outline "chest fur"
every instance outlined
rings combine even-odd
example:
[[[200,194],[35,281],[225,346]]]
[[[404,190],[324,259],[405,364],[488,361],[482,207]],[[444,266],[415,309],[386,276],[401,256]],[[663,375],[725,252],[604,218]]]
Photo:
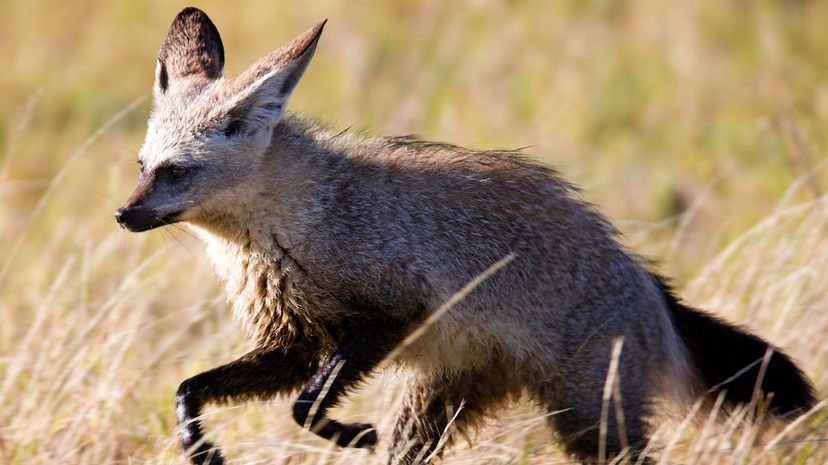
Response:
[[[248,241],[239,244],[211,236],[207,243],[208,254],[219,276],[225,283],[227,296],[235,319],[240,323],[247,337],[256,345],[282,343],[294,338],[311,336],[328,340],[331,313],[329,303],[320,296],[320,292],[309,284],[310,280],[302,266],[279,245],[273,237],[264,246],[259,242]]]

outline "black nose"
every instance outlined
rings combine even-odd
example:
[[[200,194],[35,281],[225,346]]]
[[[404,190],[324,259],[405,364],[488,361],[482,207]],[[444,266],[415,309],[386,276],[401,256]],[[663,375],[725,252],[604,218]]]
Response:
[[[141,206],[132,206],[128,205],[115,211],[114,216],[118,224],[123,228],[132,232],[142,232],[159,226],[165,224],[155,213],[152,209],[145,208]]]

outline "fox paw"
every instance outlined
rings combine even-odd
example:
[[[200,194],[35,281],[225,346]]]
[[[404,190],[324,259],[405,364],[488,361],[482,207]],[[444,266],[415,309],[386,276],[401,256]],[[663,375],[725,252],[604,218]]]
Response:
[[[348,424],[343,424],[337,439],[337,444],[341,447],[348,447],[372,449],[377,444],[378,438],[377,432],[373,425],[366,423],[352,423]]]
[[[190,454],[190,458],[194,465],[223,465],[224,463],[220,450],[214,445],[208,442],[204,442],[194,451]]]

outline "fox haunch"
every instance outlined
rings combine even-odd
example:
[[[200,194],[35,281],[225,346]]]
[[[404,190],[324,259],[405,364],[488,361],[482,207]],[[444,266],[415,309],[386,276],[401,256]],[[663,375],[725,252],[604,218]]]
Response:
[[[115,216],[121,226],[136,233],[177,222],[187,222],[205,242],[211,260],[225,284],[234,314],[252,343],[252,350],[239,359],[183,381],[175,398],[181,444],[195,463],[222,464],[221,452],[204,438],[198,417],[204,404],[264,399],[301,391],[292,413],[298,424],[342,446],[374,447],[379,434],[369,425],[341,423],[326,415],[457,291],[505,255],[515,259],[473,289],[391,361],[412,373],[388,450],[388,463],[410,465],[438,456],[449,431],[470,430],[509,399],[526,393],[552,414],[549,421],[567,451],[584,463],[599,459],[598,454],[635,456],[646,443],[653,402],[665,393],[692,398],[722,394],[726,408],[753,402],[755,387],[770,397],[771,413],[785,419],[814,405],[813,388],[791,359],[754,334],[682,304],[662,278],[652,275],[637,256],[619,244],[615,228],[554,172],[509,151],[474,151],[406,136],[368,139],[329,131],[312,122],[285,114],[285,105],[310,62],[324,25],[323,21],[236,76],[224,77],[224,49],[217,29],[202,11],[188,7],[174,19],[159,51],[147,136],[138,156],[140,175],[136,190]],[[623,426],[610,414],[602,444],[599,428],[603,392],[615,340],[624,340],[616,375],[619,382]]]

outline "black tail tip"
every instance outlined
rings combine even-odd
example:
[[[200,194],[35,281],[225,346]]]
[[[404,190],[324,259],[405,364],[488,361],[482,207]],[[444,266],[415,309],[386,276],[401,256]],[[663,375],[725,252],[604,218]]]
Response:
[[[757,394],[762,393],[770,415],[784,419],[804,413],[813,408],[817,401],[814,388],[807,377],[791,358],[761,338],[748,331],[705,312],[683,305],[667,283],[661,276],[653,275],[657,283],[662,289],[676,329],[688,352],[690,359],[703,386],[701,394],[714,398],[718,395],[724,395],[723,408],[729,409],[759,401]]]
[[[768,409],[771,414],[778,417],[787,418],[805,413],[816,405],[817,401],[815,391],[805,374],[789,357],[780,351],[771,348],[772,352],[764,370],[762,370],[762,362],[755,370],[751,369],[745,375],[745,381],[731,386],[726,384],[724,388],[729,392],[733,391],[734,395],[739,403],[749,402],[755,398],[757,384],[759,384],[761,393],[766,396]],[[750,385],[749,393],[743,390]],[[761,384],[755,381],[761,377]]]

